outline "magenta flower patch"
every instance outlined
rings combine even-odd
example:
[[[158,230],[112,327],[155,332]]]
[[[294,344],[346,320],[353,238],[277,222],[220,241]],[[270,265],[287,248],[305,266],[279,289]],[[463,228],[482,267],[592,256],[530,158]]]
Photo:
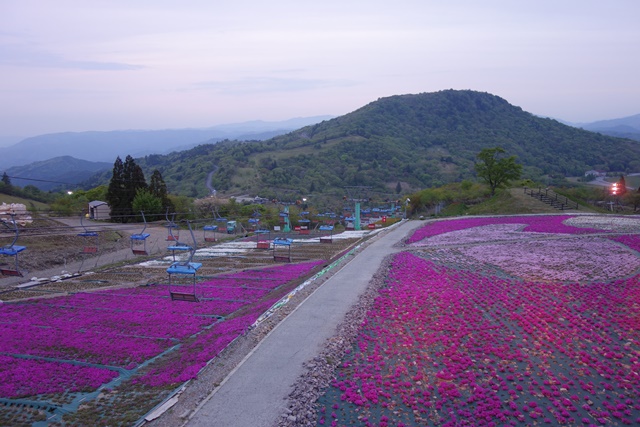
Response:
[[[104,383],[108,382],[118,376],[117,372],[111,370],[84,366],[78,366],[67,363],[9,357],[0,355],[0,396],[7,398],[14,398],[44,394],[94,390]]]
[[[603,230],[563,225],[564,216],[549,217],[483,218],[444,221],[426,226],[416,239],[425,251],[395,255],[386,283],[367,316],[352,347],[344,355],[331,386],[318,401],[319,408],[333,408],[340,425],[383,426],[465,425],[484,426],[513,425],[632,425],[640,420],[640,264],[636,235],[599,237],[585,235]],[[581,218],[580,226],[589,224]]]
[[[415,231],[411,237],[405,242],[409,244],[418,242],[429,237],[460,230],[489,225],[500,224],[517,224],[523,226],[523,232],[534,233],[586,234],[600,232],[604,230],[588,227],[580,227],[564,224],[573,216],[557,215],[550,216],[528,216],[467,218],[463,219],[435,221]]]
[[[75,294],[68,296],[0,305],[0,398],[11,398],[56,393],[93,390],[117,377],[122,369],[135,373],[140,365],[167,351],[164,357],[146,367],[134,380],[150,386],[166,386],[195,378],[202,368],[276,302],[277,298],[269,298],[270,293],[294,279],[308,273],[323,261],[314,261],[222,275],[197,286],[205,293],[206,299],[198,304],[171,301],[167,285],[158,285]],[[240,309],[243,314],[226,320]]]

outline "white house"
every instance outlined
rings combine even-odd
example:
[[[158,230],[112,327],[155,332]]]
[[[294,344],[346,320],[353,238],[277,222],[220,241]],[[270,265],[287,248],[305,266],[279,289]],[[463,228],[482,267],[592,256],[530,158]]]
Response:
[[[110,209],[109,205],[105,202],[96,200],[89,203],[89,218],[96,220],[106,220],[110,219]]]
[[[596,177],[605,177],[606,175],[606,171],[592,170],[588,170],[590,171],[586,171],[584,175],[585,177],[591,175],[595,176]]]

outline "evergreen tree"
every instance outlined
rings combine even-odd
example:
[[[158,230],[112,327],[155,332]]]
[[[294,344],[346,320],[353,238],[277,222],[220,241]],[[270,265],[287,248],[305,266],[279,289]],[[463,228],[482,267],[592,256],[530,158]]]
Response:
[[[399,194],[402,192],[402,187],[400,182],[398,182],[395,189],[396,193]]]
[[[11,186],[11,182],[10,177],[6,174],[8,173],[4,172],[2,178],[2,183],[3,183],[7,186]]]
[[[118,156],[114,163],[111,179],[107,189],[106,200],[111,210],[112,221],[119,222],[126,222],[122,216],[126,213],[125,197],[124,194],[125,190],[124,183],[124,166],[122,161],[119,156]]]
[[[133,201],[139,189],[147,189],[147,186],[142,169],[137,165],[132,157],[128,155],[123,163],[119,156],[115,161],[112,173],[112,177],[107,190],[106,200],[111,209],[112,220],[118,222],[129,222],[134,214],[133,207]]]
[[[10,195],[13,193],[13,186],[12,188],[10,177],[6,174],[8,173],[4,172],[1,180],[2,184],[1,188],[3,193]]]
[[[136,164],[134,159],[129,155],[126,156],[123,168],[123,176],[124,184],[123,197],[124,199],[123,204],[123,208],[125,211],[124,216],[132,216],[137,214],[139,212],[134,212],[133,207],[133,202],[139,189],[148,189],[148,187],[143,172],[140,166]]]
[[[160,199],[163,207],[171,212],[173,212],[175,209],[172,202],[168,197],[168,193],[166,184],[163,178],[161,173],[156,168],[152,174],[150,180],[149,190],[151,194]]]

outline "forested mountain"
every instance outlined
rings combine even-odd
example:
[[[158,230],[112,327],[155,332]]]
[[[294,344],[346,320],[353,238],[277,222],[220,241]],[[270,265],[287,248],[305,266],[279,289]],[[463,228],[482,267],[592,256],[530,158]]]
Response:
[[[524,176],[536,179],[545,176],[578,176],[591,169],[623,171],[640,171],[640,144],[634,141],[606,136],[565,125],[554,120],[537,117],[492,94],[470,91],[445,90],[440,92],[393,96],[379,99],[351,113],[264,141],[242,142],[224,141],[214,145],[201,145],[190,150],[166,155],[152,155],[136,160],[149,175],[154,168],[160,170],[170,191],[193,196],[207,195],[207,178],[211,173],[211,185],[225,195],[252,194],[266,195],[289,190],[304,194],[326,192],[343,193],[344,186],[368,186],[377,191],[392,193],[401,185],[403,192],[475,177],[473,165],[479,151],[484,148],[500,146],[524,165]]]

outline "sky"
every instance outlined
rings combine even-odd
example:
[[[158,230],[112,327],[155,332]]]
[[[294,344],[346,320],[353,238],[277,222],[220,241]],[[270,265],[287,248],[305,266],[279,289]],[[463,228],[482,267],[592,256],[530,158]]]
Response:
[[[494,94],[533,114],[579,123],[630,116],[640,113],[640,1],[634,0],[394,0],[270,0],[179,0],[0,0],[0,142],[48,133],[136,129],[200,128],[255,120],[276,121],[297,117],[346,114],[382,97],[455,89],[470,89]]]

